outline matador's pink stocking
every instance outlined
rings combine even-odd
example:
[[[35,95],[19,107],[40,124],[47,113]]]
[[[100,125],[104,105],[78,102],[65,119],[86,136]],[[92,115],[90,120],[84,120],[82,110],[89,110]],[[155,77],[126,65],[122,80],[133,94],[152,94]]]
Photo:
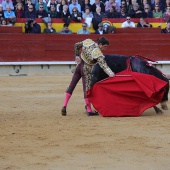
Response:
[[[85,100],[86,105],[87,109],[87,112],[93,112],[91,108],[91,104],[88,99],[88,98],[83,99]]]
[[[63,106],[67,107],[68,102],[71,96],[71,94],[67,93],[66,92],[64,101]]]

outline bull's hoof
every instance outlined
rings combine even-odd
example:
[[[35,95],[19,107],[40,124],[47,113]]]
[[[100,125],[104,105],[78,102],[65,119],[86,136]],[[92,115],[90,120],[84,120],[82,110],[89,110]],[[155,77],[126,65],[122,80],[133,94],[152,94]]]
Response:
[[[63,106],[61,112],[62,116],[66,116],[67,114],[65,105],[64,108]]]
[[[159,108],[155,106],[154,108],[157,115],[158,114],[163,114],[163,111]]]
[[[163,111],[162,110],[158,108],[158,111],[157,109],[156,114],[163,114]]]
[[[164,105],[161,105],[161,108],[164,110],[168,110],[168,106],[166,104],[162,104]]]

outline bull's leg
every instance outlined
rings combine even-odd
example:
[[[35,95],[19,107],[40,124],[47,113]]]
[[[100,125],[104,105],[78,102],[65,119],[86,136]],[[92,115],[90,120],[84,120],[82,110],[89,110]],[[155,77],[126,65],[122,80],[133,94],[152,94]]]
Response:
[[[160,103],[161,104],[161,108],[164,110],[168,110],[167,102],[165,101]]]
[[[163,114],[163,111],[159,108],[156,106],[153,107],[157,115],[158,114]]]

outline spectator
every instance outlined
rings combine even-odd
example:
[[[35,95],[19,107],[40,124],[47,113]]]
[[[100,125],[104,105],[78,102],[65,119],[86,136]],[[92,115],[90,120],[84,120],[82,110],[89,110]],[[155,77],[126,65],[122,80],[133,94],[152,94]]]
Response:
[[[136,4],[133,4],[133,9],[131,9],[129,13],[132,19],[133,18],[138,18],[142,17],[142,12],[139,8],[139,4],[138,3],[134,3]]]
[[[38,2],[38,0],[31,0],[32,4],[34,4],[34,7]],[[48,0],[47,1],[48,3]]]
[[[84,19],[89,18],[93,18],[93,14],[90,12],[90,8],[88,6],[87,8],[86,6],[85,11],[83,14],[82,18]]]
[[[144,18],[142,18],[141,16],[140,21],[137,25],[137,27],[145,27],[149,28],[153,26],[152,25],[145,21]]]
[[[4,20],[4,13],[2,5],[0,3],[0,20],[1,22],[3,18]]]
[[[8,6],[9,6],[11,10],[15,10],[14,9],[13,3],[8,0],[5,0],[2,2],[3,10],[4,11],[8,10],[5,8]]]
[[[68,9],[68,5],[64,5],[63,8],[63,10],[61,14],[61,17],[64,22],[65,23],[69,25],[70,23],[71,17],[70,13]]]
[[[127,16],[126,19],[126,21],[122,23],[122,26],[120,27],[125,28],[135,28],[135,23],[131,21],[131,20],[130,16]]]
[[[78,0],[72,0],[72,2],[69,6],[69,10],[70,14],[73,14],[73,9],[75,9],[76,8],[80,14],[81,12],[81,5],[76,1]]]
[[[165,1],[163,12],[166,12],[167,7],[170,7],[170,0],[166,0],[166,3]]]
[[[28,19],[25,24],[25,33],[37,34],[41,33],[41,28],[39,24],[35,22],[37,21],[34,19]]]
[[[127,4],[125,0],[122,0],[121,3],[120,9],[124,9],[126,13],[128,12],[128,8]]]
[[[85,13],[83,13],[83,17],[82,18],[84,19],[88,26],[89,29],[91,26],[92,21],[93,17],[93,13],[89,11],[91,10],[89,9],[91,8],[87,7],[86,6]]]
[[[148,2],[148,0],[143,0],[141,5],[140,6],[142,11],[144,11],[144,8],[146,4],[150,4]]]
[[[128,13],[130,13],[131,9],[133,9],[133,5],[138,2],[135,1],[137,0],[131,0],[131,4],[130,2],[128,9]]]
[[[37,2],[35,7],[37,12],[39,10],[39,6],[42,5],[45,11],[48,12],[47,4],[42,1],[44,0],[39,0],[38,4]]]
[[[92,5],[90,4],[90,0],[84,0],[83,2],[82,0],[81,11],[82,9],[82,14],[84,14],[86,9],[90,9],[89,10],[91,13],[91,9]]]
[[[77,34],[90,34],[90,32],[91,31],[87,30],[87,23],[84,22],[82,25],[82,29],[78,30]]]
[[[57,4],[55,0],[49,0],[48,4],[47,5],[48,11],[50,11],[52,5],[53,6],[54,6],[56,10]]]
[[[4,0],[0,0],[0,3],[1,5],[3,1],[6,1]],[[12,2],[12,0],[8,0],[11,2]]]
[[[152,10],[154,10],[156,5],[158,5],[160,10],[163,11],[163,6],[161,1],[159,0],[154,0],[154,1],[151,5]]]
[[[44,10],[44,6],[43,5],[39,5],[39,10],[37,12],[37,18],[43,18],[48,17],[48,14],[46,10]]]
[[[7,24],[11,25],[15,25],[14,24],[16,21],[16,17],[14,11],[12,11],[10,6],[7,5],[6,7],[6,11],[4,12],[4,16],[7,21]]]
[[[95,32],[95,34],[106,34],[106,32],[103,28],[103,23],[102,22],[98,24],[98,28]]]
[[[93,14],[97,12],[96,11],[97,7],[100,7],[100,11],[103,13],[105,13],[105,6],[103,2],[99,0],[95,0],[95,3],[92,5],[91,10],[93,13]]]
[[[153,13],[152,12],[149,4],[146,4],[144,5],[143,18],[153,18]]]
[[[112,26],[108,26],[106,30],[106,34],[111,34],[115,33],[116,27]]]
[[[108,0],[110,1],[106,1],[105,6],[105,12],[109,12],[112,7],[114,7],[117,12],[120,12],[120,7],[118,3],[116,2],[114,1],[116,0]]]
[[[119,13],[116,11],[114,6],[112,6],[108,12],[106,14],[107,18],[119,18]]]
[[[120,14],[119,13],[119,18],[126,18],[127,17],[126,10],[127,9],[122,8]]]
[[[70,26],[68,24],[64,24],[62,30],[57,33],[60,34],[72,34],[73,33],[68,27]]]
[[[47,28],[44,29],[43,33],[50,34],[56,34],[56,30],[52,27],[52,23],[50,22],[47,23]]]
[[[78,9],[75,7],[74,7],[72,11],[71,17],[71,21],[72,20],[76,22],[81,22],[82,18],[82,16]]]
[[[7,22],[6,19],[2,19],[0,23],[1,23],[0,26],[7,26]]]
[[[63,6],[66,5],[68,6],[68,1],[66,0],[62,0],[61,3],[61,5],[59,7],[59,16],[61,16],[61,14],[63,11]]]
[[[61,0],[56,0],[56,5],[57,3],[56,10],[58,13],[60,12],[59,9],[59,8],[61,4]]]
[[[164,12],[163,17],[164,18],[166,22],[170,19],[170,6],[166,8],[166,12]]]
[[[23,5],[23,11],[24,9],[25,0],[13,0],[14,11],[16,10],[16,6],[19,2],[20,3]]]
[[[50,8],[49,13],[51,18],[59,18],[59,15],[57,11],[56,12],[56,7],[52,5]]]
[[[161,32],[162,33],[170,34],[170,19],[168,22],[167,20],[166,27],[167,28],[162,29]]]
[[[96,11],[94,14],[93,20],[92,21],[94,30],[97,30],[98,28],[98,24],[103,21],[101,20],[106,17],[105,14],[106,13],[101,12],[101,8],[99,6],[98,8],[97,6]]]
[[[159,7],[160,6],[156,4],[155,6],[155,10],[153,10],[153,18],[162,18],[163,16],[162,12]]]
[[[17,3],[15,12],[16,18],[24,18],[24,9],[23,11],[24,8],[22,3]]]
[[[35,6],[32,2],[31,0],[27,0],[25,5],[24,6],[24,11],[28,11],[29,10],[29,6],[32,5],[33,7],[33,11],[35,11]],[[31,8],[32,8],[32,7],[31,6]]]
[[[24,12],[24,18],[36,18],[37,16],[36,12],[32,9],[34,9],[33,6],[34,5],[29,5],[29,6],[28,10]]]
[[[126,13],[127,11],[128,13],[129,7],[130,3],[131,5],[131,0],[123,0],[121,1],[125,1],[125,4],[127,5],[125,5],[127,9]],[[122,7],[124,6],[120,5],[122,9]]]

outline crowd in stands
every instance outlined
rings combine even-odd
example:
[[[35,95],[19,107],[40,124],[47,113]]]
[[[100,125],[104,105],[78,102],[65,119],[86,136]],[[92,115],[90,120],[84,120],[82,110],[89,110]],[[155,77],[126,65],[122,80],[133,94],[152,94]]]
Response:
[[[168,23],[170,19],[170,0],[0,0],[0,26],[7,25],[12,25],[16,22],[16,18],[22,18],[33,19],[38,18],[47,19],[46,26],[47,24],[47,29],[43,32],[48,32],[49,27],[51,33],[55,33],[55,30],[50,27],[52,27],[50,18],[61,18],[64,22],[63,28],[60,32],[62,33],[69,30],[68,29],[71,19],[72,20],[79,23],[85,21],[82,25],[82,29],[77,32],[78,35],[82,33],[86,34],[90,33],[87,28],[92,25],[96,33],[102,33],[102,26],[99,26],[103,18],[125,18],[126,21],[122,24],[122,27],[126,27],[130,24],[130,27],[135,27],[134,23],[130,21],[132,17],[133,18],[139,18],[140,22],[136,25],[139,27],[152,27],[152,25],[145,22],[145,18],[162,18]],[[36,20],[31,26],[35,24],[37,25]]]
[[[47,28],[44,29],[43,33],[58,34],[73,34],[73,32],[69,29],[69,25],[65,23],[63,26],[62,30],[58,31],[60,32],[56,32],[56,30],[52,27],[52,23],[49,22],[47,25]],[[114,33],[114,32],[116,28],[113,26],[108,26],[106,30],[103,29],[103,23],[99,23],[98,26],[99,27],[95,32],[95,34],[110,34]],[[77,31],[77,34],[90,34],[90,32],[87,28],[87,23],[85,22],[83,23],[82,24],[82,28]]]

